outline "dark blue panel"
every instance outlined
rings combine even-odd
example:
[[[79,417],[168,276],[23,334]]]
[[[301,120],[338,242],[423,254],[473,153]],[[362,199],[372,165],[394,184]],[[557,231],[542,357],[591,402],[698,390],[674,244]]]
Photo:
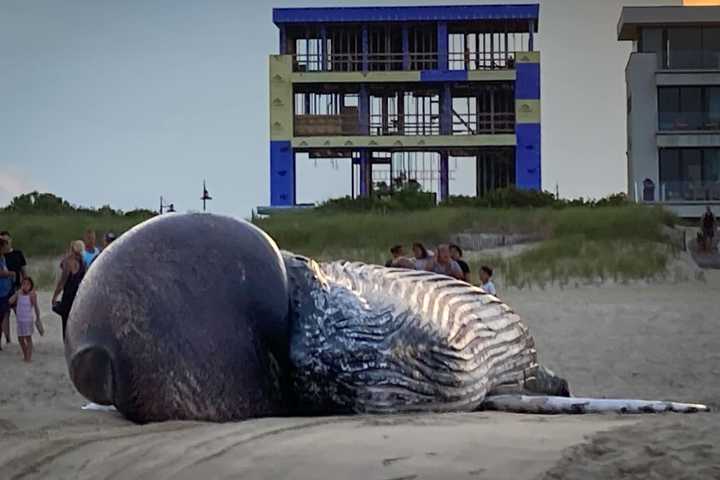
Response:
[[[367,84],[361,84],[359,90],[358,104],[359,126],[360,133],[363,135],[370,135],[370,96]]]
[[[402,39],[403,61],[403,70],[410,70],[410,58],[409,35],[409,25],[403,25],[402,30]]]
[[[369,69],[369,32],[368,27],[365,23],[362,27],[362,37],[361,41],[362,57],[362,71],[367,73]]]
[[[540,124],[518,124],[516,127],[517,145],[516,150],[516,183],[518,188],[527,189],[541,190],[542,186],[541,179],[541,128]]]
[[[286,206],[295,204],[295,166],[293,149],[290,141],[270,141],[270,174],[271,206]]]
[[[444,21],[448,22],[463,21],[492,20],[536,20],[535,26],[539,17],[539,4],[519,4],[517,5],[475,5],[453,6],[419,6],[397,7],[342,7],[320,8],[283,8],[273,9],[273,20],[274,24],[291,23],[327,23],[350,22],[391,22]]]
[[[516,66],[517,71],[516,86],[516,98],[525,100],[536,99],[540,99],[540,65],[531,63],[521,63]]]
[[[448,52],[449,48],[448,27],[446,22],[437,22],[437,40],[438,70],[449,70],[449,54]]]
[[[452,109],[452,95],[450,85],[449,83],[444,83],[440,91],[440,135],[452,135],[453,124]]]
[[[372,173],[372,169],[370,161],[370,154],[368,150],[364,149],[360,151],[360,194],[363,198],[369,196],[370,192],[370,185]]]
[[[436,82],[459,81],[468,81],[468,75],[467,71],[463,70],[423,70],[421,73],[421,82]]]

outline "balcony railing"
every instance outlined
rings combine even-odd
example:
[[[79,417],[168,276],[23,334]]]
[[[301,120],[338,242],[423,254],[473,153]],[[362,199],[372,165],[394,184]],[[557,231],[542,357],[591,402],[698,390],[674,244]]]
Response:
[[[293,69],[297,72],[350,72],[363,71],[363,53],[338,54],[300,53],[293,55]],[[438,69],[438,52],[412,52],[408,55],[409,67],[404,69],[404,53],[390,53],[368,54],[367,58],[369,71],[401,71],[406,70],[413,71]],[[448,52],[449,70],[488,70],[511,69],[515,67],[515,52],[478,52],[474,53]]]
[[[294,54],[294,71],[305,72],[337,71],[344,72],[363,71],[363,53],[351,54],[332,54],[324,55],[315,53],[307,54]],[[389,54],[368,54],[368,71],[402,71],[404,58],[403,53],[391,53]],[[425,53],[409,53],[410,70],[428,70],[437,68],[438,54],[434,52]]]
[[[413,114],[407,113],[401,118],[396,114],[388,115],[384,121],[382,114],[374,114],[370,115],[369,136],[431,136],[440,135],[440,122],[439,115],[433,114]],[[368,134],[362,132],[358,115],[351,113],[343,113],[334,115],[295,115],[294,128],[295,136],[355,136]],[[452,135],[506,134],[515,132],[515,114],[510,112],[472,114],[454,114]]]
[[[677,181],[673,182],[664,182],[660,184],[659,195],[659,202],[697,202],[720,201],[720,181]]]
[[[454,113],[453,124],[453,135],[501,134],[515,132],[515,122],[516,116],[514,112],[482,113],[478,114]]]
[[[699,69],[720,69],[720,51],[702,50],[678,50],[670,48],[666,55],[662,55],[666,58],[659,59],[661,69],[686,69],[690,70]]]
[[[493,52],[449,52],[448,57],[450,70],[466,70],[470,71],[479,70],[488,70],[511,69],[515,68],[515,52],[508,52],[497,51]]]
[[[359,118],[357,113],[343,113],[335,115],[296,115],[294,122],[294,131],[296,136],[341,136],[358,135],[360,130],[359,125]]]
[[[720,131],[720,112],[659,112],[659,131]]]

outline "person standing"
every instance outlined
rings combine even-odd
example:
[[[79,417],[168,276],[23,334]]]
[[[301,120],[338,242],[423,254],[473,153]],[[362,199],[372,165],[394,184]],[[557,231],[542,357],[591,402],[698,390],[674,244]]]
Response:
[[[15,276],[12,287],[11,296],[20,289],[25,273],[26,260],[21,250],[14,249],[11,234],[7,231],[1,231],[0,237],[6,241],[8,250],[5,256],[5,260],[7,268],[10,272],[14,272]],[[0,318],[2,325],[2,331],[5,336],[7,343],[11,342],[10,310],[8,310],[4,318]]]
[[[482,285],[482,289],[489,294],[496,296],[497,292],[494,284],[492,281],[493,271],[490,267],[486,266],[482,266],[480,272],[480,278]]]
[[[448,276],[460,280],[464,280],[464,274],[460,266],[451,257],[450,250],[448,245],[440,245],[437,249],[435,259],[430,268],[432,272]]]
[[[390,249],[391,257],[393,257],[386,262],[385,267],[389,268],[393,266],[396,261],[404,256],[404,250],[402,245],[395,245]]]
[[[717,223],[716,218],[711,209],[710,206],[706,206],[706,211],[702,218],[701,224],[703,240],[704,243],[703,248],[705,252],[709,253],[712,251],[714,238],[717,227]]]
[[[450,244],[450,250],[451,258],[459,265],[463,273],[463,280],[469,283],[471,279],[469,266],[462,258],[463,254],[462,250],[459,246],[455,244]]]
[[[94,260],[100,252],[96,245],[96,232],[91,229],[86,229],[84,236],[84,249],[82,253],[82,259],[86,270],[90,265]]]
[[[422,243],[417,242],[412,245],[413,254],[415,259],[415,269],[420,270],[427,271],[432,265],[432,257]]]
[[[75,297],[86,270],[83,257],[85,250],[84,242],[79,240],[72,242],[70,250],[68,254],[62,262],[62,274],[57,284],[52,297],[52,308],[55,313],[61,316],[63,341],[65,340],[65,334],[67,322]],[[56,301],[62,292],[61,301]]]
[[[5,333],[7,343],[11,343],[9,336],[9,324],[6,331],[5,327],[6,325],[5,319],[9,319],[9,314],[10,310],[9,301],[12,295],[13,285],[14,285],[15,273],[8,269],[5,256],[9,252],[8,242],[4,239],[0,237],[0,319],[2,319],[4,333]],[[0,338],[0,351],[2,342]]]
[[[26,276],[23,280],[21,288],[12,296],[9,302],[15,309],[17,328],[18,342],[22,350],[24,361],[28,363],[32,362],[32,353],[33,349],[32,336],[34,330],[33,321],[33,312],[35,315],[35,322],[41,335],[44,333],[42,327],[36,293],[34,289],[34,283],[31,277]]]
[[[103,244],[102,251],[103,251],[117,238],[114,232],[106,232],[103,238]]]

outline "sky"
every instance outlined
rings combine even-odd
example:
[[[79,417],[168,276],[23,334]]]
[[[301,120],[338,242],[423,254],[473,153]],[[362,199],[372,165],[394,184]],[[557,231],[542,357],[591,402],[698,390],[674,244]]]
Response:
[[[75,204],[98,207],[107,204],[119,209],[158,208],[161,194],[180,211],[200,210],[203,178],[213,198],[209,211],[247,218],[254,207],[269,204],[268,56],[278,51],[278,31],[272,23],[272,7],[511,3],[527,3],[514,1],[345,1],[137,0],[0,0],[0,206],[7,204],[13,196],[35,190],[52,192]],[[626,190],[625,68],[632,45],[616,40],[616,28],[622,5],[680,5],[682,0],[541,0],[540,32],[536,44],[542,55],[542,123],[543,188],[555,192],[556,184],[562,197],[597,197]],[[349,166],[302,160],[298,166],[298,201],[310,202],[351,193]],[[452,178],[457,190],[472,190],[471,171],[459,165]]]

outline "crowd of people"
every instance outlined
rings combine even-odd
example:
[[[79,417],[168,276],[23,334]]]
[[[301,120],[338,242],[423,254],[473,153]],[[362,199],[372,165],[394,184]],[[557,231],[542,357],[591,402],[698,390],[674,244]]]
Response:
[[[430,251],[420,242],[412,244],[412,256],[407,256],[403,245],[395,245],[390,249],[391,257],[386,263],[385,267],[412,269],[432,272],[448,276],[473,284],[469,264],[463,260],[463,250],[456,244],[442,244],[437,247],[434,252]],[[483,265],[479,273],[480,286],[487,292],[493,295],[498,294],[492,280],[493,272],[491,267]]]
[[[14,248],[11,235],[8,231],[0,231],[0,322],[2,326],[0,338],[0,350],[2,350],[2,336],[7,344],[11,343],[11,317],[14,312],[17,338],[25,362],[31,362],[33,349],[32,338],[35,330],[44,336],[44,329],[33,278],[27,274],[27,262],[23,252]],[[60,262],[61,273],[55,287],[51,302],[52,310],[61,317],[63,340],[65,336],[67,320],[79,286],[87,270],[102,251],[117,238],[113,232],[105,233],[101,247],[97,246],[96,233],[92,228],[84,232],[83,240],[74,240]]]

